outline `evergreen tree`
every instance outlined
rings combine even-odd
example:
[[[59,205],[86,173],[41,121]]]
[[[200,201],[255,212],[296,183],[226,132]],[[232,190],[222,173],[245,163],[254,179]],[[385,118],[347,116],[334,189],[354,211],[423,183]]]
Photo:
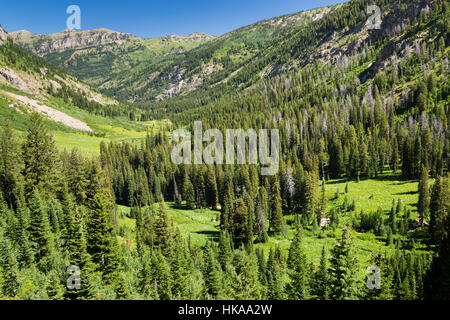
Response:
[[[271,300],[282,300],[286,298],[285,290],[284,285],[284,271],[283,266],[276,261],[275,253],[271,246],[267,263],[267,298]]]
[[[250,232],[249,234],[248,212],[248,208],[245,203],[245,201],[241,198],[237,198],[233,204],[234,210],[232,214],[233,241],[236,247],[238,247],[242,244],[247,244],[251,239],[249,238]]]
[[[222,291],[221,284],[220,267],[215,257],[213,249],[211,243],[208,242],[205,248],[204,253],[205,256],[204,259],[203,275],[205,282],[205,290],[204,295],[208,298],[214,298],[214,299],[218,298]]]
[[[215,172],[213,166],[208,166],[205,179],[205,199],[207,206],[215,210],[217,206],[218,198],[218,191]]]
[[[0,274],[2,279],[1,286],[1,290],[6,297],[15,297],[19,289],[17,261],[15,255],[7,238],[4,238],[1,244]]]
[[[22,165],[21,157],[19,155],[19,144],[12,129],[9,121],[7,120],[4,128],[0,136],[0,188],[4,195],[4,201],[10,206],[17,208],[16,200],[17,201],[18,186],[20,177],[19,173]]]
[[[329,290],[329,278],[327,266],[327,256],[326,251],[324,246],[322,250],[320,262],[318,269],[314,275],[314,279],[312,291],[312,295],[319,300],[328,300]]]
[[[282,231],[284,225],[284,221],[282,209],[282,205],[279,185],[276,178],[275,178],[272,185],[271,194],[270,227],[271,231],[276,234]]]
[[[229,237],[227,232],[222,231],[220,234],[219,241],[219,245],[218,243],[219,248],[218,259],[222,269],[224,271],[226,270],[226,266],[231,262],[232,256],[232,249],[230,245],[230,242]]]
[[[154,231],[155,236],[153,244],[154,244],[156,248],[159,248],[165,257],[171,257],[173,250],[173,242],[176,240],[173,228],[171,219],[169,217],[167,212],[167,208],[164,202],[159,205],[158,214],[155,222]]]
[[[423,165],[422,164],[421,170],[418,189],[419,191],[418,210],[420,217],[421,226],[423,226],[424,222],[429,210],[429,197],[428,176],[428,172],[427,168]]]
[[[306,255],[303,245],[303,231],[298,224],[295,236],[290,246],[287,264],[289,268],[289,273],[290,281],[287,288],[289,298],[297,300],[305,300],[309,298],[309,294],[308,273]]]
[[[430,230],[432,237],[433,241],[438,245],[446,236],[446,224],[448,213],[447,209],[449,206],[449,198],[448,183],[446,177],[445,179],[438,176],[434,185],[433,185],[431,197],[430,202]],[[447,181],[444,184],[443,180]]]
[[[118,286],[120,282],[120,274],[122,267],[119,250],[111,214],[108,211],[103,201],[102,195],[98,194],[91,205],[88,223],[87,227],[88,231],[88,252],[91,256],[92,260],[96,267],[102,274],[102,278],[105,282],[107,284]]]
[[[54,241],[53,237],[51,233],[50,225],[48,215],[46,209],[43,204],[41,197],[38,191],[34,189],[29,200],[28,206],[30,211],[30,230],[31,240],[33,244],[33,248],[35,253],[35,256],[38,261],[49,257],[54,251]]]
[[[182,192],[183,196],[183,198],[186,202],[186,206],[190,209],[194,209],[195,207],[195,193],[194,188],[189,178],[189,176],[186,172],[184,179]]]
[[[31,120],[31,126],[29,127],[26,139],[22,147],[23,149],[24,168],[23,173],[25,180],[27,194],[31,194],[34,188],[41,188],[46,192],[54,191],[56,187],[58,172],[58,162],[57,151],[54,139],[49,133],[43,121],[43,117],[36,113],[33,113]]]
[[[338,243],[334,247],[331,252],[329,271],[330,277],[330,299],[335,300],[345,300],[357,298],[358,290],[357,290],[356,270],[357,262],[354,256],[353,250],[353,246],[348,229],[344,229],[342,236]]]

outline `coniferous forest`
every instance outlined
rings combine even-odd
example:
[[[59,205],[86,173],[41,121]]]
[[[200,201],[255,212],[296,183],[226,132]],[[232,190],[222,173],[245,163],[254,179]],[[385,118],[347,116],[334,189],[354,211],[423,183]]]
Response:
[[[174,65],[193,78],[201,65],[212,63],[221,64],[220,70],[205,77],[196,89],[165,99],[154,99],[154,90],[169,77],[147,80],[152,88],[142,85],[127,97],[123,84],[133,84],[144,68],[125,76],[117,87],[89,89],[85,82],[75,86],[68,54],[53,54],[51,62],[69,59],[66,64],[57,66],[21,48],[19,40],[0,40],[0,81],[0,132],[0,299],[37,300],[414,300],[450,299],[450,112],[448,74],[450,4],[444,0],[353,0],[328,8],[320,19],[307,19],[302,25],[273,31],[273,41],[262,38],[259,28],[255,34],[233,34],[158,60],[145,71],[171,72]],[[193,132],[195,121],[201,121],[204,129],[278,129],[280,133],[280,161],[277,175],[262,176],[259,164],[174,164],[171,159],[173,130],[181,127]],[[27,107],[17,96],[40,97],[47,105],[85,121],[93,130],[88,133],[68,128]],[[14,73],[39,80],[42,95],[28,92],[4,75]],[[381,29],[366,31],[367,7],[375,2],[383,10]],[[93,152],[86,152],[68,142],[73,137],[96,142]],[[373,275],[366,269],[376,266],[379,280],[375,289],[367,284]],[[96,101],[92,98],[105,94],[118,101]],[[140,135],[125,138],[116,132],[136,133]],[[216,56],[227,48],[225,57]]]

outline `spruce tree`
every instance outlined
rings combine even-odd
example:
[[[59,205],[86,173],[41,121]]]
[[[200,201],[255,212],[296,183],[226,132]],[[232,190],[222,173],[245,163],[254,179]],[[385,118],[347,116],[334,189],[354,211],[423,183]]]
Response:
[[[15,298],[19,289],[18,274],[19,271],[17,266],[18,266],[16,258],[9,241],[6,237],[2,239],[1,234],[0,235],[0,240],[3,240],[1,244],[0,267],[0,273],[2,281],[1,284],[1,290],[4,296],[11,298]]]
[[[206,172],[205,181],[205,199],[207,206],[214,210],[217,208],[218,196],[218,191],[215,172],[213,166],[208,166],[208,168]]]
[[[449,205],[449,196],[448,185],[446,181],[444,184],[444,180],[448,180],[446,178],[442,178],[438,176],[434,185],[433,185],[431,197],[430,202],[430,231],[432,236],[432,240],[437,244],[438,244],[445,238],[446,234],[446,224],[448,213],[447,209]]]
[[[295,236],[290,246],[288,258],[287,263],[289,269],[289,275],[290,281],[287,287],[288,295],[290,299],[299,300],[305,300],[309,298],[308,272],[307,265],[306,254],[304,250],[303,237],[303,231],[298,224]]]
[[[31,194],[29,201],[28,207],[30,211],[30,234],[36,259],[39,261],[50,256],[54,251],[54,240],[51,232],[49,220],[46,208],[44,207],[43,202],[39,193],[35,188]]]
[[[284,221],[282,209],[282,205],[279,185],[276,177],[274,181],[272,185],[271,194],[271,205],[270,224],[270,230],[276,234],[280,234],[283,229],[284,225]]]
[[[93,262],[98,270],[102,273],[102,278],[105,282],[107,284],[118,286],[120,281],[120,273],[122,269],[122,265],[120,257],[119,247],[117,241],[111,214],[107,209],[103,201],[102,195],[95,195],[95,198],[91,205],[87,229],[88,229],[88,252],[91,256]]]
[[[19,144],[10,124],[9,120],[7,120],[4,128],[0,136],[0,188],[4,195],[4,201],[10,206],[17,208],[16,203],[18,195],[18,187],[20,177],[19,173],[21,169],[22,163],[20,155]]]
[[[36,187],[41,188],[46,192],[53,192],[57,186],[58,174],[58,162],[57,151],[54,139],[44,124],[42,116],[36,113],[34,113],[31,118],[31,124],[28,130],[27,136],[23,145],[22,144],[24,165],[23,173],[25,180],[26,191],[29,196]]]
[[[232,214],[233,241],[236,247],[238,247],[242,244],[247,244],[251,239],[249,238],[250,232],[249,233],[248,212],[248,208],[245,203],[245,201],[241,198],[239,198],[234,201],[233,206],[234,210]]]
[[[325,246],[322,249],[320,263],[318,269],[314,275],[314,279],[312,291],[312,295],[319,300],[328,300],[329,292],[329,276],[327,266],[327,256]]]
[[[214,299],[218,298],[222,290],[221,286],[221,282],[220,267],[215,257],[213,249],[212,244],[208,242],[205,248],[204,253],[204,260],[203,275],[205,283],[204,294],[206,298],[214,298]]]
[[[186,172],[184,179],[182,193],[183,200],[187,201],[186,202],[186,207],[189,209],[195,209],[195,193],[194,188],[191,182],[188,174]]]
[[[330,299],[335,300],[341,300],[356,299],[358,294],[356,274],[356,270],[357,262],[354,256],[352,240],[348,229],[345,227],[341,238],[331,251],[330,266],[329,265],[330,283]]]
[[[423,227],[425,219],[429,211],[429,197],[428,176],[428,172],[427,168],[423,165],[422,164],[421,170],[418,189],[419,193],[418,208],[418,212],[420,216],[420,222],[422,227]]]

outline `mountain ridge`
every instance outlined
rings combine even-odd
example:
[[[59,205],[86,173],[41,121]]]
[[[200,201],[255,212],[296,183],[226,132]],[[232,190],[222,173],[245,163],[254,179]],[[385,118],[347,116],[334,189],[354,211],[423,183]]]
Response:
[[[221,73],[229,73],[238,72],[241,67],[264,48],[286,36],[293,29],[300,28],[323,17],[333,10],[336,6],[327,7],[285,15],[257,22],[232,31],[216,38],[199,32],[186,36],[178,36],[170,35],[154,39],[128,38],[118,39],[96,36],[106,40],[97,42],[86,40],[93,45],[85,45],[81,42],[67,40],[66,44],[56,41],[51,45],[47,36],[35,36],[31,40],[29,35],[15,34],[13,40],[32,52],[37,54],[90,84],[97,87],[103,92],[120,100],[131,102],[140,101],[165,100],[174,96],[187,94],[210,82],[209,78],[215,78]],[[90,35],[88,30],[74,35]],[[219,83],[227,79],[221,79],[213,82]]]

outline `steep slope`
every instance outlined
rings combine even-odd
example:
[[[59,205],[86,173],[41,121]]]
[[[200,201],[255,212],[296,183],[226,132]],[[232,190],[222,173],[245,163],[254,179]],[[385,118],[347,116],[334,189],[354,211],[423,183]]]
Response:
[[[152,39],[142,39],[130,34],[126,34],[105,29],[84,31],[75,31],[67,30],[59,33],[48,35],[32,34],[26,31],[11,32],[11,38],[29,51],[42,57],[51,63],[62,68],[81,79],[109,93],[113,93],[118,84],[132,69],[137,68],[141,65],[157,64],[162,60],[166,60],[183,53],[215,38],[206,34],[196,33],[186,36],[177,36],[173,35]]]
[[[94,85],[102,91],[123,101],[138,101],[162,100],[179,95],[183,95],[200,88],[225,82],[264,50],[276,43],[294,31],[322,18],[335,9],[334,7],[320,9],[283,16],[259,22],[239,29],[217,38],[202,34],[194,34],[186,37],[170,36],[154,39],[144,39],[130,38],[125,41],[117,40],[110,43],[90,41],[94,37],[101,39],[109,37],[121,38],[126,36],[103,30],[98,30],[57,34],[48,36],[31,35],[23,31],[12,34],[14,41],[89,83]],[[73,41],[66,38],[74,35]],[[79,38],[87,38],[82,42]],[[81,43],[78,48],[75,43]]]
[[[293,33],[274,45],[261,52],[225,83],[166,101],[152,104],[151,110],[159,110],[161,118],[171,114],[173,121],[179,120],[188,125],[193,119],[204,118],[211,123],[223,123],[223,117],[231,117],[242,126],[241,118],[246,118],[245,113],[250,112],[254,118],[259,111],[266,115],[256,123],[266,123],[269,109],[273,112],[272,116],[278,119],[282,103],[293,104],[295,100],[300,110],[305,105],[319,108],[323,103],[331,99],[321,91],[328,87],[331,92],[337,90],[343,100],[341,104],[347,107],[346,94],[354,95],[358,87],[369,91],[376,85],[389,102],[401,100],[402,106],[399,110],[401,116],[415,106],[420,92],[419,83],[430,81],[429,74],[435,72],[438,67],[448,73],[448,58],[446,54],[434,59],[431,67],[422,65],[424,59],[430,59],[430,51],[438,49],[447,52],[448,34],[448,13],[443,9],[441,13],[438,8],[446,2],[421,0],[409,1],[379,1],[375,2],[382,8],[382,25],[380,30],[367,30],[366,25],[368,17],[365,9],[374,2],[363,0],[355,0],[342,5],[323,19],[313,22],[302,30]],[[439,99],[442,103],[446,101],[447,76],[442,76]],[[365,99],[374,102],[372,91]]]
[[[109,98],[93,90],[87,85],[80,82],[75,78],[58,69],[40,58],[31,55],[8,39],[8,34],[0,27],[0,76],[0,98],[11,111],[26,114],[31,111],[35,111],[44,115],[50,120],[60,123],[67,127],[77,130],[90,132],[94,132],[86,123],[58,110],[52,101],[66,93],[66,100],[75,107],[82,108],[99,108],[117,105],[117,101]]]

